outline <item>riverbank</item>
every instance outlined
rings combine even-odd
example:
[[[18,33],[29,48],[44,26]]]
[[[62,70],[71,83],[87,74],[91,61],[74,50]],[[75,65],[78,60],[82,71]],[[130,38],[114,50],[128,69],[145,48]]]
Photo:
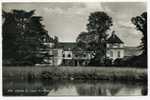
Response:
[[[8,66],[10,67],[3,66],[3,79],[24,79],[31,80],[36,79],[40,79],[57,80],[109,80],[118,81],[116,80],[123,81],[147,81],[147,69],[143,68],[128,68],[110,67],[58,67],[40,66],[29,66],[25,67],[21,66],[16,67]]]

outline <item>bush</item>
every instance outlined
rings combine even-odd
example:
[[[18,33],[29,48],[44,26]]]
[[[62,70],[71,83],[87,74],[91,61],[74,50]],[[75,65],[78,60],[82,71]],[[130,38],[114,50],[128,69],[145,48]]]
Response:
[[[124,60],[120,58],[117,58],[114,62],[114,64],[112,65],[119,66],[124,66]]]
[[[143,55],[138,55],[140,56],[133,56],[125,61],[125,65],[129,66],[133,66],[134,68],[134,66],[139,67],[147,68],[147,57]]]

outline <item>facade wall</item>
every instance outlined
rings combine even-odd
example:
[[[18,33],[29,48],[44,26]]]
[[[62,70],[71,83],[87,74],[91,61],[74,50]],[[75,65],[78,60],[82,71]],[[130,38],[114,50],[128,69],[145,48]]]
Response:
[[[119,49],[121,48],[117,49],[112,49],[114,48],[107,50],[107,55],[106,53],[107,57],[108,57],[114,60],[118,58],[123,58],[124,56],[124,49]]]
[[[51,65],[56,65],[56,66],[60,65],[71,66],[83,66],[88,64],[91,58],[91,54],[89,52],[85,52],[85,53],[80,55],[77,53],[78,54],[77,57],[75,53],[74,55],[73,52],[71,50],[65,51],[63,49],[55,48],[57,49],[52,49],[50,52],[51,55],[52,53],[53,57],[51,57],[51,61],[49,61],[53,64]],[[106,53],[107,57],[111,58],[112,60],[113,58],[113,61],[118,58],[123,58],[124,56],[124,45],[122,44],[117,44],[113,45],[111,44],[107,44],[107,51]]]
[[[90,59],[91,59],[90,53],[86,52],[85,52],[81,54],[77,54],[82,52],[81,51],[77,51],[75,52],[74,50],[74,54],[72,51],[63,51],[63,64],[61,65],[68,66],[84,66],[88,64]]]
[[[63,57],[62,56],[63,50],[61,49],[54,49],[54,65],[61,65],[62,63]]]
[[[63,57],[63,59],[73,59],[73,55],[72,51],[63,51],[62,55]]]
[[[123,58],[124,56],[124,44],[115,43],[113,44],[107,44],[107,55],[106,53],[107,57],[108,57],[114,60],[118,58]]]
[[[63,58],[62,55],[63,50],[61,49],[51,49],[49,52],[50,56],[49,63],[50,61],[50,65],[55,66],[61,65],[62,63]]]

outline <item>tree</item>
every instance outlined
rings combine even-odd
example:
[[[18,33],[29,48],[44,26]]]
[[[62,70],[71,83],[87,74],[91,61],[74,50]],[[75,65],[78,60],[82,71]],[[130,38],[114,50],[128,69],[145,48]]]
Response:
[[[3,51],[2,49],[3,55],[3,60],[7,59],[12,60],[10,59],[15,58],[16,53],[17,49],[15,42],[17,39],[18,36],[19,38],[19,34],[17,33],[17,29],[16,25],[17,27],[17,22],[15,21],[15,17],[12,13],[8,13],[4,11],[3,10],[3,14],[2,15],[4,20],[2,28],[4,28],[1,30],[3,30],[2,34],[3,40],[2,39],[3,47]]]
[[[134,25],[135,25],[137,30],[140,31],[143,35],[143,37],[141,39],[141,45],[139,46],[143,52],[142,53],[142,54],[135,58],[140,61],[136,61],[138,62],[142,62],[141,63],[140,65],[146,67],[147,65],[147,12],[142,13],[140,16],[133,17],[131,20]]]
[[[91,13],[91,15],[89,17],[87,27],[87,31],[89,32],[83,32],[78,36],[77,41],[78,45],[83,46],[83,48],[89,50],[93,52],[93,57],[94,55],[93,62],[95,62],[99,65],[100,63],[104,63],[103,60],[103,59],[107,57],[105,57],[106,51],[106,41],[107,35],[106,33],[108,29],[112,26],[112,18],[108,16],[105,12],[93,12],[95,13]]]
[[[28,12],[23,10],[12,10],[11,12],[7,12],[3,11],[3,17],[5,20],[3,26],[3,59],[10,60],[11,58],[11,65],[33,65],[38,62],[39,63],[44,59],[41,57],[44,57],[46,53],[41,56],[39,56],[40,53],[42,48],[45,48],[44,43],[44,42],[48,42],[49,36],[47,32],[44,28],[45,27],[41,24],[42,18],[43,17],[38,16],[34,16],[34,10]]]
[[[144,56],[145,55],[147,55],[147,12],[142,13],[140,16],[133,17],[132,20],[131,18],[132,23],[136,26],[137,30],[141,31],[143,35],[143,38],[142,36],[141,41],[142,41],[140,47],[142,48]]]

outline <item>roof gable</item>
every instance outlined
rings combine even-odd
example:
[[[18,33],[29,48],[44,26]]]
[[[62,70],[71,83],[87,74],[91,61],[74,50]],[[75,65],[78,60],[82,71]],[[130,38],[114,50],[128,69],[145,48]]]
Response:
[[[114,31],[113,31],[112,35],[107,39],[107,43],[123,43],[123,41],[116,35]]]
[[[63,48],[65,50],[70,50],[68,49],[72,50],[75,46],[76,47],[77,44],[74,42],[60,42],[58,45],[59,48]]]

